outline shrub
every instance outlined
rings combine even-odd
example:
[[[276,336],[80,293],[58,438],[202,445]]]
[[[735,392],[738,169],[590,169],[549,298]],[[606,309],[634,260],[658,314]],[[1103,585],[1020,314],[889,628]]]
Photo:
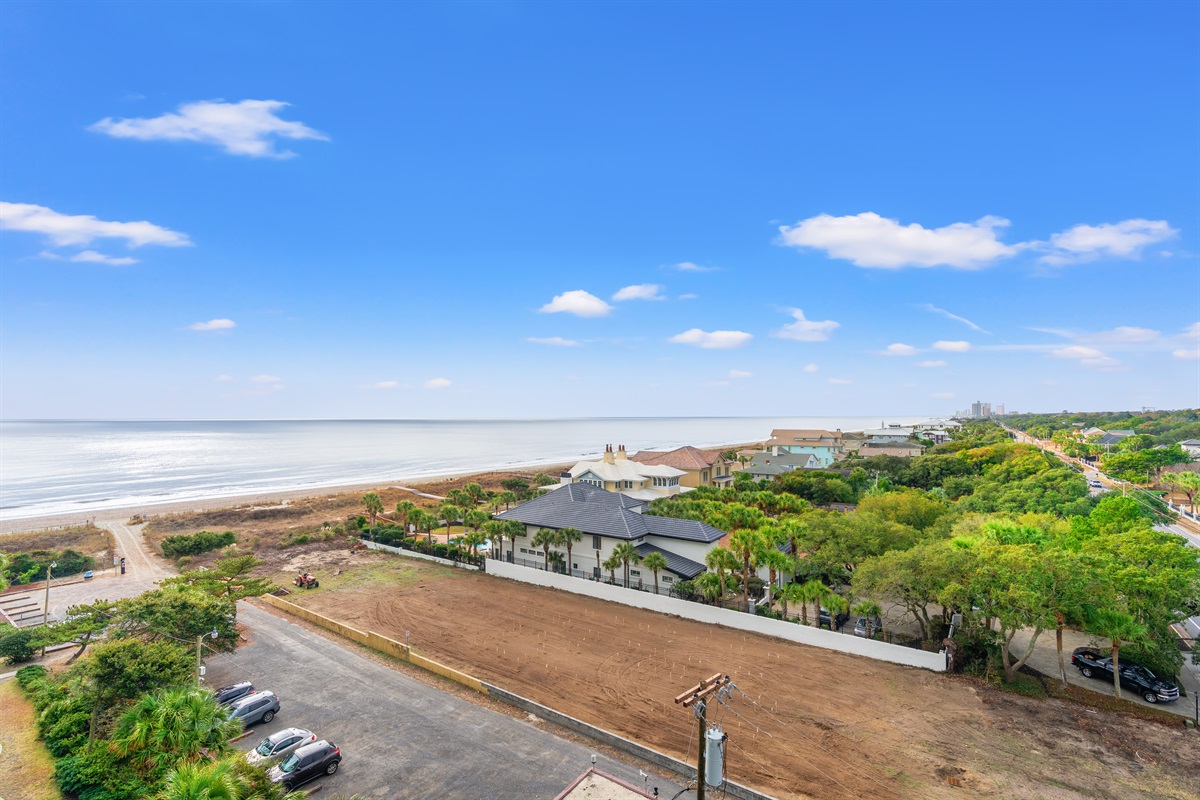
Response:
[[[32,693],[38,690],[44,682],[48,671],[42,665],[29,665],[16,670],[15,677],[19,686],[27,693]]]
[[[444,544],[440,543],[436,543],[433,548],[433,555],[444,558],[447,557],[449,548]]]
[[[40,550],[12,554],[9,564],[3,568],[4,577],[13,585],[25,585],[45,578],[47,567],[51,562],[57,562],[52,573],[55,577],[76,574],[94,568],[95,564],[94,559],[75,550],[67,549],[62,551]]]
[[[8,664],[16,664],[31,660],[36,652],[36,648],[32,645],[33,633],[29,629],[11,631],[0,637],[0,657],[4,657]]]
[[[287,547],[297,545],[301,545],[309,543],[312,539],[311,535],[307,533],[300,533],[284,538],[280,543],[280,547]]]
[[[180,556],[176,561],[177,569],[182,572],[193,562],[194,558],[193,556]]]
[[[172,558],[189,555],[197,555],[236,543],[236,535],[231,531],[220,533],[201,531],[195,534],[188,535],[184,534],[166,537],[162,542],[163,557]]]
[[[88,741],[93,705],[87,698],[76,695],[61,698],[47,706],[38,718],[38,731],[52,755],[60,758],[84,748]]]

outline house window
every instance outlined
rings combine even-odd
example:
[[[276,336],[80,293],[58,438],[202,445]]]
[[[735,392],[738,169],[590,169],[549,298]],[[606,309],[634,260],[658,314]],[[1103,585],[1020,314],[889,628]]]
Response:
[[[673,578],[671,576],[665,575],[662,578],[663,583],[671,583],[673,582]]]
[[[597,535],[593,535],[592,540],[592,548],[596,550],[601,550],[601,537]]]
[[[632,577],[640,577],[641,575],[640,571],[636,570],[631,570],[630,574],[631,574]]]

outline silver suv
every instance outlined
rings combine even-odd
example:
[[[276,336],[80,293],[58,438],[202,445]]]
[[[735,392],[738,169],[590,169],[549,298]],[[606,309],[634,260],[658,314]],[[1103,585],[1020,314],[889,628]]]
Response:
[[[280,709],[279,700],[273,692],[267,691],[259,691],[248,695],[234,702],[230,709],[231,719],[240,721],[245,727],[258,722],[269,723]]]

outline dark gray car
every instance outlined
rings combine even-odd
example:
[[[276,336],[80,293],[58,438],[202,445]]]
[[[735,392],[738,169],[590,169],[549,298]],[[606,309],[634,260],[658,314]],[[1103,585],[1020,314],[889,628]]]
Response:
[[[269,723],[280,709],[279,700],[273,692],[267,691],[258,691],[236,701],[230,708],[230,718],[240,721],[246,727],[258,722]]]

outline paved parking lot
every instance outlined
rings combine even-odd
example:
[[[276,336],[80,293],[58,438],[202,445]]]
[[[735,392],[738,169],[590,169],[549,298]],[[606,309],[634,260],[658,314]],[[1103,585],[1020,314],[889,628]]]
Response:
[[[295,624],[241,602],[238,619],[251,628],[252,641],[232,654],[208,658],[207,684],[216,686],[247,679],[280,695],[281,711],[271,724],[254,726],[242,744],[248,750],[271,733],[286,727],[305,727],[342,748],[343,767],[333,778],[320,778],[307,787],[324,786],[321,797],[357,794],[380,798],[438,798],[442,800],[491,800],[553,798],[591,765],[591,749],[553,735],[532,724],[473,704],[419,682]],[[600,755],[596,765],[600,770],[639,786],[644,785],[638,767]],[[658,787],[660,796],[673,797],[683,784],[651,775],[647,787]]]

